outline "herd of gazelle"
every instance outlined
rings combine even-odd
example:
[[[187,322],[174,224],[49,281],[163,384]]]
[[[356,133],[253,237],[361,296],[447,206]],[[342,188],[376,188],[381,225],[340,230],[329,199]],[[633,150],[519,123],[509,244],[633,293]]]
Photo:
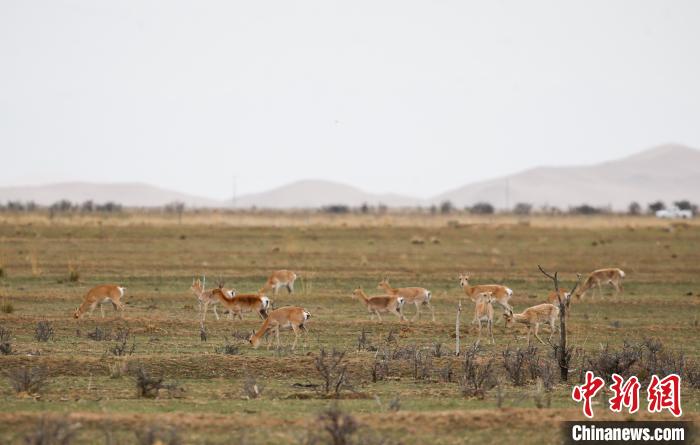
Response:
[[[269,331],[274,330],[279,347],[279,329],[284,328],[291,329],[295,335],[293,350],[301,333],[307,334],[305,324],[311,314],[302,307],[290,306],[272,310],[271,300],[264,294],[271,290],[275,295],[283,286],[291,295],[297,275],[289,270],[274,271],[257,293],[239,295],[236,290],[224,288],[221,282],[218,287],[207,290],[205,286],[206,280],[194,279],[191,288],[198,300],[202,324],[205,320],[207,309],[211,305],[218,321],[217,304],[226,309],[230,318],[242,318],[242,313],[255,312],[264,320],[260,329],[252,334],[249,341],[257,349],[263,336]],[[506,326],[513,322],[523,324],[528,327],[528,345],[532,334],[544,344],[538,333],[540,324],[548,324],[550,331],[549,342],[555,331],[559,312],[558,301],[569,296],[568,290],[559,289],[559,297],[553,290],[548,297],[549,303],[539,304],[526,309],[520,313],[514,313],[509,301],[514,292],[504,285],[494,284],[470,286],[468,274],[459,274],[459,283],[465,293],[475,304],[473,324],[477,324],[479,337],[481,337],[482,323],[486,323],[492,343],[495,343],[492,328],[494,320],[494,302],[502,307]],[[359,299],[366,307],[372,320],[375,314],[381,323],[381,312],[394,314],[402,321],[406,320],[403,314],[403,308],[406,303],[415,305],[416,313],[413,320],[419,319],[421,305],[425,305],[430,309],[433,322],[435,317],[431,301],[431,292],[425,288],[417,287],[393,288],[386,277],[376,287],[385,291],[384,295],[368,296],[360,286],[353,291],[352,297]],[[79,318],[87,311],[91,314],[99,304],[101,313],[104,318],[103,303],[111,303],[114,309],[123,312],[124,306],[121,300],[127,288],[116,285],[100,285],[89,290],[73,316]],[[579,299],[596,286],[601,296],[603,284],[611,285],[618,294],[623,291],[622,282],[626,274],[619,268],[608,268],[592,271],[574,295]]]

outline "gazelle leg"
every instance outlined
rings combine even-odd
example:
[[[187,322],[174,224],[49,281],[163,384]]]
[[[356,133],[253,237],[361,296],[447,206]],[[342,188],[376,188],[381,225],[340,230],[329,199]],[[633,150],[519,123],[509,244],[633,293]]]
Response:
[[[102,319],[103,318],[105,318],[104,307],[102,303],[100,301],[99,305]]]
[[[383,321],[380,315],[378,310],[375,309],[375,312],[378,318],[380,323]]]
[[[293,285],[290,283],[289,282],[286,286],[287,289],[289,294],[293,293]]]
[[[403,321],[403,316],[398,309],[394,309],[392,312],[399,317],[400,321]]]
[[[556,325],[554,322],[550,322],[550,335],[548,339],[548,343],[549,341],[550,345],[555,332]]]
[[[201,312],[201,321],[202,323],[205,322],[206,316],[207,310],[208,312],[208,307],[209,303],[208,302],[204,302],[203,306],[203,310]]]
[[[434,309],[430,303],[428,301],[426,304],[429,309],[430,309],[431,313],[431,317],[433,322],[435,322],[435,318]]]
[[[539,337],[538,333],[539,323],[536,323],[534,327],[534,334],[537,339],[543,344],[547,344]]]
[[[294,339],[292,346],[292,350],[294,350],[296,346],[299,334],[299,328],[292,324],[292,329],[294,333],[295,336]]]
[[[489,320],[488,322],[488,326],[489,332],[492,342],[492,344],[495,344],[495,340],[493,334],[493,320]]]
[[[217,322],[220,318],[219,315],[217,311],[217,306],[215,305],[211,306],[213,307],[213,311],[215,315]]]
[[[275,328],[276,337],[276,341],[277,347],[278,349],[280,346],[280,340],[279,338],[280,328],[278,324]]]
[[[420,302],[416,301],[414,303],[416,307],[416,313],[412,321],[415,321],[420,319]]]

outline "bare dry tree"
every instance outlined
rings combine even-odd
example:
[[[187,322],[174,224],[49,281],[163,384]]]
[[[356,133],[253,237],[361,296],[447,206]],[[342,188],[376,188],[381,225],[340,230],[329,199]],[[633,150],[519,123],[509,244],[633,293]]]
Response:
[[[569,307],[571,297],[575,292],[581,281],[581,275],[577,273],[577,281],[569,293],[562,300],[559,288],[558,272],[554,272],[553,275],[547,272],[538,264],[538,268],[546,277],[550,278],[553,282],[558,301],[560,325],[560,340],[559,345],[554,347],[557,354],[557,358],[560,369],[560,377],[562,381],[567,381],[569,369],[570,353],[567,348],[566,312]]]

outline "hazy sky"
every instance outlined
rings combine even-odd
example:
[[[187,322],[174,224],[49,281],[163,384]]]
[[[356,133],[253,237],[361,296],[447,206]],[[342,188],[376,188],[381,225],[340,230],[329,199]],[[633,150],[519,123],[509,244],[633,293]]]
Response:
[[[314,178],[338,180],[375,192],[393,192],[426,197],[463,184],[544,164],[583,164],[619,157],[662,143],[677,142],[700,148],[700,1],[405,1],[132,1],[45,1],[3,0],[0,6],[0,185],[35,184],[69,180],[110,182],[142,181],[181,191],[217,198],[230,197],[235,175],[239,194],[260,191],[299,179]]]

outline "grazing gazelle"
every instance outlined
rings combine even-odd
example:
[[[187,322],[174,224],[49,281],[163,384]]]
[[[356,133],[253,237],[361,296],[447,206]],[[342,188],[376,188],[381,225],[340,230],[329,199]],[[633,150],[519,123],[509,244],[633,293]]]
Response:
[[[589,290],[595,286],[597,286],[599,295],[602,297],[602,284],[609,284],[614,287],[616,296],[623,291],[622,282],[625,276],[625,272],[618,268],[607,268],[596,270],[590,273],[580,289],[576,292],[577,298],[581,299]]]
[[[278,291],[281,287],[286,287],[289,294],[293,293],[295,279],[296,281],[297,276],[294,272],[287,270],[277,270],[270,275],[270,276],[259,292],[263,293],[268,290],[273,290],[274,295],[277,295]]]
[[[295,348],[300,331],[306,332],[305,322],[311,317],[310,313],[301,307],[282,307],[270,312],[258,331],[253,333],[249,340],[251,345],[257,349],[263,336],[269,329],[274,329],[276,335],[277,347],[280,347],[279,332],[280,328],[291,328],[295,334],[295,338],[291,350]]]
[[[102,304],[110,301],[115,311],[119,309],[123,317],[124,305],[121,301],[121,299],[124,295],[126,288],[118,285],[101,285],[93,288],[88,291],[83,300],[83,302],[76,310],[74,314],[74,318],[78,319],[89,309],[90,316],[99,303],[102,317],[104,319],[104,309]]]
[[[208,305],[215,301],[219,302],[232,314],[242,320],[242,313],[247,312],[257,312],[262,320],[267,317],[267,312],[270,307],[270,300],[267,296],[258,294],[239,294],[232,297],[225,289],[217,288],[211,291],[212,295],[211,299],[204,302],[204,308],[202,314],[202,321],[205,321],[206,314]]]
[[[475,297],[480,293],[489,292],[491,293],[495,301],[503,307],[505,311],[512,311],[512,308],[508,302],[512,296],[513,292],[510,288],[502,285],[493,284],[470,286],[469,283],[469,275],[460,273],[459,278],[459,282],[464,292],[472,301],[476,301]]]
[[[555,330],[557,318],[559,315],[559,308],[552,304],[544,303],[525,309],[521,314],[515,314],[511,311],[503,315],[507,325],[513,321],[524,324],[528,327],[528,346],[531,342],[531,334],[534,330],[534,335],[542,344],[546,344],[538,335],[539,324],[549,324],[551,330],[549,338],[550,343]]]
[[[376,314],[380,322],[383,322],[379,312],[394,313],[401,321],[406,320],[402,312],[402,310],[405,300],[403,297],[396,295],[385,295],[368,297],[361,287],[357,287],[352,293],[352,297],[360,299],[365,305],[370,315],[370,319],[373,319],[374,314]]]
[[[486,322],[493,345],[495,342],[493,335],[493,322],[494,310],[492,304],[495,300],[491,292],[482,292],[476,296],[474,322],[478,324],[478,337],[477,342],[480,341],[482,328],[482,322]]]
[[[433,308],[430,303],[431,297],[432,296],[431,292],[424,288],[418,287],[392,288],[388,280],[386,277],[378,284],[377,288],[385,290],[388,294],[403,297],[406,304],[414,304],[416,308],[416,313],[413,320],[420,319],[420,307],[423,303],[430,309],[433,323],[435,321],[435,317]]]
[[[202,282],[198,277],[195,281],[194,277],[190,290],[194,293],[198,300],[199,308],[199,312],[201,313],[203,308],[206,313],[206,307],[211,306],[217,320],[220,319],[217,309],[217,307],[219,300],[213,296],[213,289],[205,290],[206,277],[204,277]],[[236,290],[223,288],[221,283],[219,289],[223,290],[230,298],[236,295]],[[232,313],[229,311],[229,318],[232,319]]]

